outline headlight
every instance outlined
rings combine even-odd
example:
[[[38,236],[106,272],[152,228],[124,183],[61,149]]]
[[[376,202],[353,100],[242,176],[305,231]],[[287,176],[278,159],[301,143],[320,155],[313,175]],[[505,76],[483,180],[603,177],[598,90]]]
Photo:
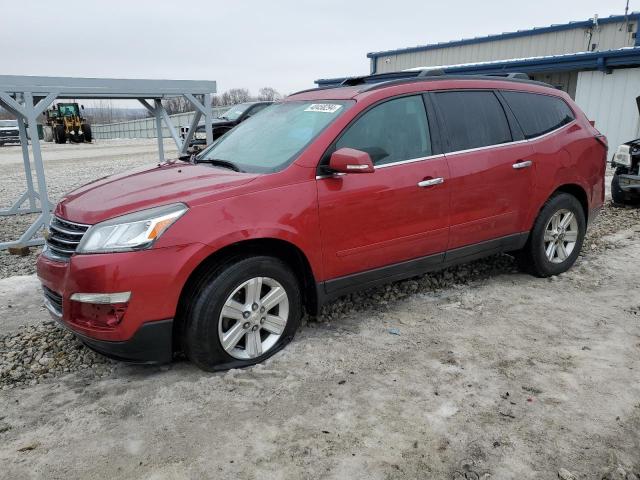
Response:
[[[631,161],[630,146],[626,145],[620,145],[614,155],[612,162],[614,164],[630,167],[631,165]]]
[[[188,207],[181,203],[148,209],[119,217],[91,226],[85,234],[77,249],[77,253],[95,253],[118,252],[137,250],[148,248],[179,218],[187,211]]]

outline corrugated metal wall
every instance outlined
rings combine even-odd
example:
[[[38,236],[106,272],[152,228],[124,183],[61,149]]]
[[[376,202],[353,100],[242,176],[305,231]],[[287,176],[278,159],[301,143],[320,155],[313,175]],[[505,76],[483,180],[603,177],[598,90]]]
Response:
[[[576,102],[584,111],[591,120],[595,120],[596,126],[608,138],[610,151],[614,151],[619,145],[627,141],[640,137],[640,118],[635,99],[640,95],[640,68],[614,70],[611,74],[595,71],[579,72],[576,95]]]
[[[94,137],[98,139],[127,138],[156,138],[157,134],[155,122],[155,118],[146,118],[144,119],[134,120],[109,124],[98,124],[92,125],[92,132]],[[189,126],[194,115],[194,112],[171,115],[170,117],[173,124],[176,129],[182,126]],[[222,107],[213,108],[213,113],[214,117],[220,116],[231,107],[226,106]],[[163,137],[168,138],[171,136],[168,129],[163,122]]]
[[[530,75],[533,80],[541,81],[549,84],[568,93],[571,97],[575,99],[577,85],[578,73],[577,71],[571,71],[569,72],[558,72],[535,74]]]
[[[609,50],[633,46],[635,41],[632,37],[632,33],[628,32],[624,22],[602,24],[594,33],[590,40],[586,28],[571,29],[485,42],[456,46],[446,47],[423,51],[392,54],[377,57],[376,62],[377,73],[381,73],[425,66],[444,66],[476,62],[491,61],[582,52],[590,50],[590,44],[596,43],[596,50]],[[631,21],[632,31],[637,32],[637,22]]]

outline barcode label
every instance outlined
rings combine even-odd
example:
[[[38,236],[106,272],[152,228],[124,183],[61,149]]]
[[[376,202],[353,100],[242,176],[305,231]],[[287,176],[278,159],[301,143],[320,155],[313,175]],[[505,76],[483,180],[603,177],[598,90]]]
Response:
[[[334,113],[339,110],[342,106],[338,104],[312,104],[304,110],[310,112],[315,112]]]

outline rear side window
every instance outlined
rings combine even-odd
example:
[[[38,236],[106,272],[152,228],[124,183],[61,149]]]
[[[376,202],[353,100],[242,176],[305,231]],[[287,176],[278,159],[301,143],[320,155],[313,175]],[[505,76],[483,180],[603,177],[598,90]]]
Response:
[[[432,152],[427,116],[422,96],[411,96],[394,99],[373,107],[356,120],[338,140],[335,147],[337,149],[348,147],[369,153],[375,165],[379,165],[429,156]]]
[[[552,96],[520,92],[512,92],[504,91],[502,93],[516,117],[527,139],[533,138],[544,134],[554,130],[574,120],[575,116],[569,107],[562,99]]]
[[[446,129],[446,135],[449,146],[448,151],[458,151],[510,142],[512,138],[508,122],[503,107],[494,93],[489,91],[471,91],[467,92],[440,92],[435,94],[436,101],[443,118]]]

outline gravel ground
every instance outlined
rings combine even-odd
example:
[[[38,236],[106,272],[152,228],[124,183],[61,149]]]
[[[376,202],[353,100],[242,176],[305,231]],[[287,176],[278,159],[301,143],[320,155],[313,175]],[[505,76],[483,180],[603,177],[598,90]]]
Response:
[[[88,376],[102,376],[113,370],[113,362],[82,347],[78,340],[53,322],[45,322],[40,324],[26,326],[5,336],[0,335],[0,390],[36,384],[42,380],[66,374],[72,371],[82,371]],[[311,322],[325,322],[336,321],[348,314],[370,310],[385,311],[390,303],[416,294],[442,291],[451,288],[460,288],[473,282],[500,274],[518,272],[513,258],[507,255],[498,255],[407,280],[348,295],[324,307],[319,318],[306,319]],[[602,211],[596,223],[591,229],[583,250],[587,255],[613,249],[626,241],[624,235],[618,240],[610,234],[620,231],[625,232],[631,228],[640,226],[640,209],[620,208],[608,203]],[[27,262],[33,259],[31,255],[27,257],[10,257],[28,265],[27,273],[31,273],[33,266]],[[10,315],[11,308],[0,304],[0,313]],[[19,267],[16,272],[24,273]]]
[[[0,393],[0,461],[8,479],[203,478],[413,479],[426,478],[544,478],[633,479],[640,473],[638,454],[640,419],[640,303],[630,292],[639,291],[640,278],[630,266],[640,261],[640,225],[599,238],[602,250],[584,255],[569,273],[549,279],[538,279],[515,272],[504,256],[468,265],[469,272],[478,271],[474,281],[440,280],[443,285],[421,288],[422,277],[340,300],[333,317],[305,323],[292,344],[261,366],[210,375],[181,360],[163,368],[101,363],[57,329],[50,325],[21,328],[12,339],[23,356],[28,347],[32,358],[41,355],[51,378],[25,376],[26,384]],[[74,365],[66,375],[59,357]],[[370,308],[342,304],[369,302]]]
[[[163,367],[130,366],[108,360],[86,349],[72,336],[48,320],[32,277],[14,277],[32,274],[35,252],[25,258],[0,254],[0,330],[0,417],[0,463],[7,478],[311,478],[383,478],[555,478],[634,479],[640,476],[639,446],[640,442],[640,304],[631,292],[639,290],[638,263],[640,259],[640,210],[615,207],[608,203],[591,229],[576,267],[562,276],[543,280],[518,273],[510,256],[502,255],[344,297],[325,307],[319,319],[306,319],[294,342],[263,365],[224,374],[204,374],[182,359]],[[98,176],[141,164],[140,159],[153,157],[154,142],[116,142],[109,148],[94,149],[102,161],[84,161],[81,150],[49,151],[48,165],[60,183],[60,193]],[[0,236],[11,237],[29,221],[26,217],[0,218]],[[0,198],[20,192],[2,182]],[[64,173],[73,167],[73,179]]]
[[[48,184],[48,190],[51,201],[55,203],[66,193],[93,180],[147,164],[151,165],[157,161],[157,142],[153,139],[123,139],[119,140],[97,140],[90,144],[71,144],[59,145],[51,143],[41,143]],[[3,167],[3,177],[0,183],[0,208],[8,208],[25,190],[25,179],[20,146],[0,146],[0,163]],[[35,273],[35,259],[42,249],[33,247],[28,256],[22,257],[11,256],[5,251],[0,251],[0,278]],[[7,217],[0,217],[0,242],[16,240],[38,216],[34,214]],[[169,158],[177,153],[173,140],[165,140],[165,155]]]

